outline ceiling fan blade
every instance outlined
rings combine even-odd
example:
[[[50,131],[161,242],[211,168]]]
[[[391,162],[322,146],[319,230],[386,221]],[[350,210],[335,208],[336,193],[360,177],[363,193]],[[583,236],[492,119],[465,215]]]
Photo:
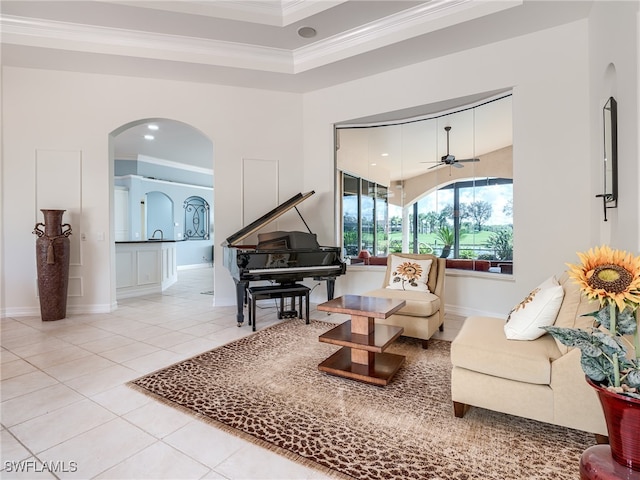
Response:
[[[465,162],[478,162],[480,158],[474,158],[457,160],[455,156],[450,153],[449,148],[449,135],[451,128],[450,126],[446,126],[445,129],[447,137],[447,151],[446,155],[442,156],[440,162],[419,162],[422,163],[433,163],[437,164],[428,168],[430,169],[435,168],[442,165],[447,165],[452,166],[458,168],[464,167],[458,163]]]

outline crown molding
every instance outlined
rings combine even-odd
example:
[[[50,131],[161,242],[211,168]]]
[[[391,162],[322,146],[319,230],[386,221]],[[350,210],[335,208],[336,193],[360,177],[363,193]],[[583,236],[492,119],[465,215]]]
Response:
[[[524,0],[507,0],[496,2],[489,2],[474,0],[435,0],[388,16],[382,19],[342,33],[313,44],[296,49],[293,53],[294,71],[298,73],[405,40],[451,26],[452,25],[477,18],[521,5]]]
[[[160,166],[172,168],[207,175],[213,176],[214,172],[213,169],[205,168],[172,161],[146,155],[138,154],[136,160],[138,161]]]
[[[245,0],[241,2],[234,0],[198,1],[180,2],[166,2],[155,0],[124,0],[111,2],[118,4],[173,12],[228,19],[273,26],[286,26],[331,8],[348,0]]]
[[[281,0],[282,7],[281,12],[281,26],[286,26],[339,5],[346,2],[348,0]]]
[[[215,40],[78,24],[6,15],[0,17],[0,29],[2,33],[2,43],[16,45],[192,63],[289,74],[299,73],[466,21],[520,5],[523,0],[484,1],[474,0],[434,0],[295,50],[267,47]],[[340,0],[325,3],[321,0],[283,0],[282,9],[292,16],[302,8],[309,9],[320,4],[341,3]],[[258,1],[249,3],[262,4]]]
[[[144,32],[122,29],[93,26],[5,15],[0,18],[0,28],[2,32],[2,43],[25,46],[147,58],[249,69],[283,73],[293,73],[292,53],[288,50],[207,39]]]
[[[128,154],[126,155],[119,155],[114,159],[115,161],[138,162],[143,162],[154,165],[192,172],[200,174],[213,176],[215,170],[173,161],[150,156],[141,154]]]

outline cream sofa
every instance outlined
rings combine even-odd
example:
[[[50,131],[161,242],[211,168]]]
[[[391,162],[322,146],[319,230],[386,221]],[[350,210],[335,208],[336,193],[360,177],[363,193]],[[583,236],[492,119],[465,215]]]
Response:
[[[391,261],[387,266],[384,280],[381,288],[363,293],[364,296],[370,296],[395,299],[401,299],[406,301],[406,305],[395,314],[385,319],[375,319],[376,323],[404,327],[404,336],[421,339],[423,348],[427,348],[427,342],[438,329],[442,330],[444,319],[444,295],[445,273],[445,259],[428,254],[393,253],[393,255],[403,258],[418,260],[432,260],[427,282],[429,292],[396,290],[386,288],[389,283],[392,272]]]
[[[608,433],[600,404],[594,389],[588,385],[580,365],[580,350],[570,349],[556,341],[548,333],[533,341],[507,340],[504,330],[505,318],[469,317],[465,321],[461,330],[451,345],[452,376],[451,389],[455,417],[463,417],[469,406],[474,406],[593,433],[601,442]],[[592,321],[591,317],[580,316],[598,309],[598,304],[586,300],[573,280],[565,273],[558,279],[564,290],[564,297],[554,325],[562,327],[588,327]]]

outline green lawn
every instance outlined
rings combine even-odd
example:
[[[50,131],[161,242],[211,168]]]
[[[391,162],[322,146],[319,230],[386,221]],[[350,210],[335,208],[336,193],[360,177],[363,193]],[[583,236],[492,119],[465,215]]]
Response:
[[[463,235],[460,242],[460,256],[464,258],[477,258],[478,254],[492,254],[493,252],[485,247],[487,243],[495,232],[489,231],[475,232],[477,233]],[[420,253],[432,253],[439,254],[443,246],[442,241],[437,241],[435,232],[428,234],[418,234],[418,241],[421,247],[429,246],[434,252],[425,251],[422,247]],[[392,251],[399,251],[402,241],[402,232],[394,232],[389,235],[391,248]],[[358,251],[357,247],[345,241],[347,248],[348,255],[356,255]],[[363,237],[365,245],[371,249],[372,241],[372,235],[364,233]],[[476,252],[469,256],[465,255],[465,250]]]
[[[487,231],[482,231],[477,233],[464,235],[461,239],[461,246],[468,244],[474,244],[478,246],[484,246],[493,234],[493,232]],[[418,239],[419,243],[424,243],[433,247],[435,245],[436,235],[432,233],[430,234],[418,234]],[[402,232],[395,232],[390,234],[390,241],[395,241],[402,242]],[[442,243],[438,241],[438,245],[442,246]]]

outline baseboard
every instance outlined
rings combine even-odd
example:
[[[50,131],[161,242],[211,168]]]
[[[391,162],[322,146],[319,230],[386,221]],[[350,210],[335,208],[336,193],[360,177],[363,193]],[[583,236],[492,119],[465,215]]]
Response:
[[[504,313],[496,312],[492,312],[479,310],[457,305],[453,305],[445,304],[445,312],[450,314],[459,316],[463,317],[478,316],[482,316],[500,318],[504,318],[506,322],[506,316]]]
[[[66,315],[94,314],[109,313],[117,308],[117,304],[73,305],[67,304]],[[34,306],[32,307],[21,307],[5,309],[0,313],[0,317],[2,318],[15,317],[38,317],[42,314],[39,306]]]
[[[1,318],[16,317],[39,316],[41,314],[39,305],[36,307],[17,307],[13,308],[3,309],[1,313]]]
[[[178,271],[183,270],[203,269],[206,268],[213,268],[213,263],[200,263],[202,264],[181,265],[176,267]]]

